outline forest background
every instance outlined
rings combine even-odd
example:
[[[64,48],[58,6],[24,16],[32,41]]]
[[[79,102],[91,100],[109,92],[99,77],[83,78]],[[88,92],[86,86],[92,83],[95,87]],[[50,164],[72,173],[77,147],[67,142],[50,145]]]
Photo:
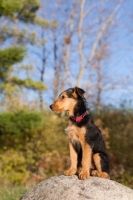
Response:
[[[97,126],[101,129],[111,161],[111,179],[133,188],[133,101],[133,55],[133,4],[132,0],[99,0],[55,0],[44,0],[40,1],[36,0],[1,0],[0,5],[0,118],[0,200],[17,199],[29,188],[51,176],[62,174],[64,170],[68,168],[69,164],[69,151],[67,137],[64,130],[67,124],[67,117],[65,114],[61,115],[56,115],[49,110],[48,106],[56,99],[60,92],[70,87],[78,86],[84,89],[86,92],[85,96],[88,102],[88,106]]]

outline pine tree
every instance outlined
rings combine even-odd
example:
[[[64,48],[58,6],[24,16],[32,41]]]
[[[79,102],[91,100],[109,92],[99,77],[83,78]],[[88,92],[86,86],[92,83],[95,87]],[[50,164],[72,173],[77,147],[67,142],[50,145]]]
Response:
[[[0,3],[0,21],[1,19],[0,26],[1,26],[0,31],[0,44],[2,48],[0,51],[0,93],[5,95],[8,100],[7,102],[10,103],[7,108],[12,109],[13,107],[13,101],[14,97],[19,89],[26,88],[41,91],[46,89],[45,85],[40,81],[35,81],[30,78],[29,77],[23,80],[18,77],[14,76],[13,71],[13,65],[23,61],[24,58],[26,54],[26,49],[24,45],[25,33],[25,31],[21,32],[19,32],[14,29],[10,29],[7,24],[13,24],[13,25],[17,22],[25,24],[29,23],[33,23],[37,20],[36,16],[36,12],[39,8],[40,7],[40,3],[36,0],[7,0],[1,0]],[[16,36],[16,34],[18,39],[15,43],[11,42]]]

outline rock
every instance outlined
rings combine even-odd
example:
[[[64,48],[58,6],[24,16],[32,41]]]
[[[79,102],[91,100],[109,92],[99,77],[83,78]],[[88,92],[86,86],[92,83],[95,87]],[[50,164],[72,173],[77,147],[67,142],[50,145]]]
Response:
[[[62,176],[58,176],[52,177],[40,183],[36,186],[27,192],[20,200],[133,200],[133,190],[114,181],[113,181],[106,179],[95,177],[90,177],[89,179],[83,180],[79,180],[77,176],[76,175],[70,176],[66,176],[60,175]]]

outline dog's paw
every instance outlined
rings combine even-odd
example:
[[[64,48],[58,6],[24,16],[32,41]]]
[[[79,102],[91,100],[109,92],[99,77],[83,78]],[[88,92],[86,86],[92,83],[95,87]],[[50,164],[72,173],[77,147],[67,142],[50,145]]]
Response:
[[[97,177],[98,177],[98,171],[96,170],[92,170],[91,175]]]
[[[66,176],[75,175],[77,171],[75,168],[70,168],[70,169],[65,171],[64,173]]]
[[[79,179],[85,180],[83,179],[88,179],[90,176],[89,172],[85,171],[82,170],[79,174]]]
[[[91,175],[97,177],[105,178],[110,179],[109,175],[105,172],[103,172],[96,170],[92,170]]]

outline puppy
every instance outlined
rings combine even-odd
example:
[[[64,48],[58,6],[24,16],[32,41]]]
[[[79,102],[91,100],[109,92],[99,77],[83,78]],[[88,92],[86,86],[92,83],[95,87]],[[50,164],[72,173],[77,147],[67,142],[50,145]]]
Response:
[[[66,130],[68,136],[69,142],[70,154],[70,158],[71,164],[69,169],[64,172],[64,174],[68,176],[71,175],[78,174],[79,179],[86,179],[90,177],[90,175],[105,178],[109,178],[109,157],[106,151],[105,144],[100,131],[96,125],[94,123],[88,111],[87,112],[86,100],[84,96],[82,95],[85,93],[83,89],[76,87],[74,87],[66,90],[60,94],[58,98],[50,107],[54,112],[60,113],[63,111],[68,111],[69,115],[69,121]]]

